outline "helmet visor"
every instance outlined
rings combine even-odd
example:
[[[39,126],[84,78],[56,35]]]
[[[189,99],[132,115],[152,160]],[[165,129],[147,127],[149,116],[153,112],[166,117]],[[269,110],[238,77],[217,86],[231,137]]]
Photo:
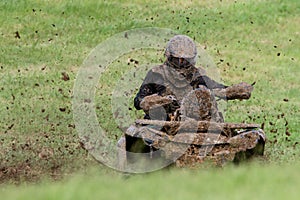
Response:
[[[168,58],[169,63],[176,68],[188,68],[193,65],[195,64],[195,59],[193,58],[184,58],[172,57],[172,56]]]

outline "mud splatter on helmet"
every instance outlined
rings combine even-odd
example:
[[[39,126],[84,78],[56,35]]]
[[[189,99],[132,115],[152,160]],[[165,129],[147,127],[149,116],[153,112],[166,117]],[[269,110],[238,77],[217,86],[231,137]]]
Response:
[[[197,52],[197,48],[193,40],[189,37],[185,35],[177,35],[170,39],[170,40],[167,45],[165,52],[165,56],[168,58],[173,57],[178,58],[182,58],[190,60],[194,62],[195,64],[196,60]]]

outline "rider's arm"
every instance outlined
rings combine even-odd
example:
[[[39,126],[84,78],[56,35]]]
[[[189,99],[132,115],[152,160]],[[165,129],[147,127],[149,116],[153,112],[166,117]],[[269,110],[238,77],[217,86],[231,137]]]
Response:
[[[226,88],[229,86],[224,85],[213,80],[207,76],[205,75],[200,75],[202,76],[198,76],[196,80],[194,81],[194,85],[196,84],[197,86],[202,85],[203,85],[210,89],[222,88]]]
[[[137,110],[143,109],[140,106],[140,104],[144,97],[154,94],[156,94],[161,95],[165,90],[166,89],[164,85],[163,87],[163,79],[161,75],[150,70],[147,75],[142,84],[135,98],[134,99],[134,105]]]

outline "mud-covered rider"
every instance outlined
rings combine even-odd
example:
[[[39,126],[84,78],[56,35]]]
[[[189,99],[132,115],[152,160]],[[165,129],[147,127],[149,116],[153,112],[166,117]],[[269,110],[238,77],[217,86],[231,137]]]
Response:
[[[172,120],[172,115],[180,106],[185,97],[192,91],[196,89],[201,90],[203,98],[205,98],[213,104],[208,108],[204,108],[204,113],[192,118],[197,118],[197,120],[212,120],[218,122],[223,122],[222,114],[218,112],[214,98],[211,94],[210,90],[218,88],[224,88],[228,87],[215,81],[203,73],[204,70],[196,67],[197,49],[196,45],[192,39],[185,35],[176,35],[169,41],[165,50],[165,55],[166,59],[164,63],[158,66],[153,67],[147,74],[134,100],[134,105],[137,110],[143,109],[145,113],[145,119],[158,120],[163,120],[167,121]],[[151,141],[126,135],[125,142],[126,140],[126,151],[137,153],[145,153],[150,151],[148,143],[151,143]],[[172,103],[165,106],[155,106],[151,108],[148,103],[149,97],[154,98],[159,98],[168,97],[172,99]]]

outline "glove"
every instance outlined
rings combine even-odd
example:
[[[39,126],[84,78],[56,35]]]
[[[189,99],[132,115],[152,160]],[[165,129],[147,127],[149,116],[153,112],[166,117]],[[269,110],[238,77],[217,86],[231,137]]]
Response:
[[[250,84],[243,82],[241,82],[241,83],[233,85],[223,89],[214,89],[213,92],[216,96],[222,99],[231,100],[236,99],[240,99],[240,100],[244,99],[248,99],[251,97],[251,93],[253,90],[253,85],[255,84]]]
[[[172,103],[175,100],[173,99],[177,100],[172,96],[173,97],[169,96],[171,95],[163,97],[156,94],[152,94],[154,95],[151,95],[144,97],[142,101],[140,102],[140,106],[143,110],[147,112],[148,111],[152,108],[156,106],[161,106]]]

